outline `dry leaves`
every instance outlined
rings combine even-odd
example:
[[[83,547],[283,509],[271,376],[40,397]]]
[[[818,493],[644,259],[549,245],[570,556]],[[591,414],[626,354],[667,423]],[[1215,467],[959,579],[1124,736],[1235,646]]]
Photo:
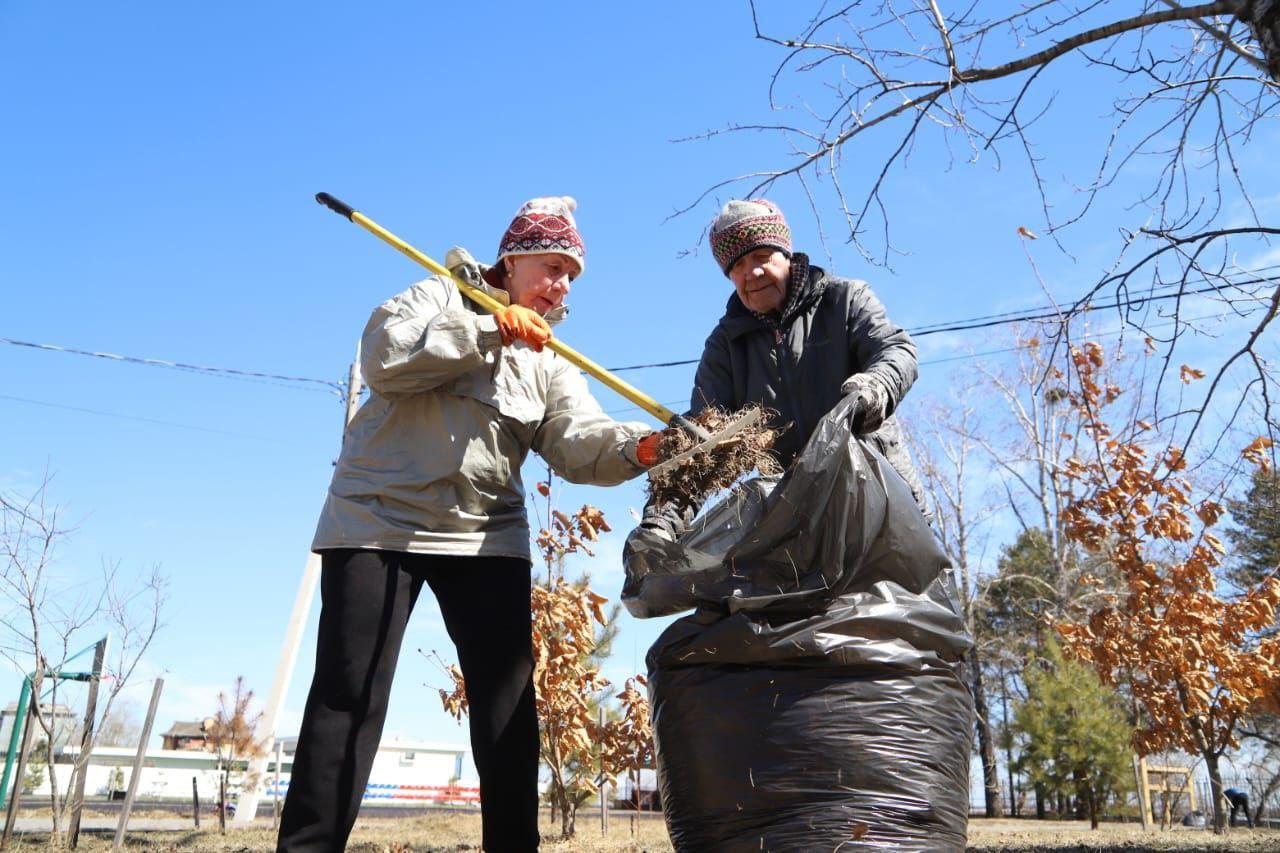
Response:
[[[746,429],[722,442],[696,454],[671,469],[650,476],[648,490],[650,502],[659,504],[670,503],[681,505],[698,502],[720,490],[730,487],[741,477],[755,471],[765,474],[781,473],[780,467],[770,452],[778,436],[778,432],[761,424]],[[712,406],[691,419],[709,433],[714,433],[760,407],[750,406],[734,413],[727,413]],[[698,441],[683,430],[673,427],[664,431],[659,447],[659,458],[668,459],[696,447]]]
[[[592,657],[598,642],[597,630],[607,626],[606,598],[595,593],[584,580],[570,581],[563,576],[563,560],[569,553],[593,553],[584,543],[597,541],[601,533],[612,531],[601,510],[586,504],[573,515],[549,508],[550,523],[538,532],[536,542],[548,571],[548,581],[533,584],[531,595],[535,695],[542,741],[542,759],[550,770],[549,794],[562,818],[562,830],[566,836],[572,835],[575,810],[596,792],[601,777],[613,780],[620,771],[652,766],[653,750],[647,698],[634,685],[645,683],[640,675],[628,680],[618,697],[617,718],[600,725],[598,707],[610,683],[595,666]],[[445,664],[436,654],[436,660],[453,682],[452,690],[439,690],[444,708],[457,719],[469,712],[462,673],[456,665]],[[536,484],[538,493],[550,499],[550,482]]]
[[[1273,578],[1229,602],[1217,597],[1215,574],[1227,550],[1210,530],[1222,517],[1225,509],[1214,500],[1195,500],[1193,486],[1182,474],[1188,464],[1182,448],[1149,449],[1132,441],[1115,440],[1101,413],[1120,393],[1094,382],[1103,362],[1102,349],[1093,343],[1071,353],[1082,387],[1071,398],[1099,452],[1093,460],[1070,459],[1060,473],[1062,496],[1071,500],[1064,514],[1067,536],[1094,551],[1103,553],[1126,581],[1127,596],[1094,612],[1085,623],[1057,625],[1071,655],[1092,664],[1107,684],[1125,682],[1146,713],[1133,741],[1141,754],[1176,748],[1207,756],[1236,745],[1236,723],[1243,716],[1280,701],[1280,637],[1258,641],[1259,632],[1275,625],[1280,599],[1280,582]],[[1245,458],[1263,465],[1268,444],[1261,438],[1243,451]],[[1188,382],[1201,377],[1203,372],[1184,366],[1181,377]],[[1139,422],[1144,434],[1155,438],[1149,423]]]

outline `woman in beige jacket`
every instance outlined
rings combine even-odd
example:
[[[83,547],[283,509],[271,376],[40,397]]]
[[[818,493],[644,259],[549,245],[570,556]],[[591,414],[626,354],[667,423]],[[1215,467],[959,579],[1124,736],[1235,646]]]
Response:
[[[371,394],[349,426],[312,547],[322,556],[322,601],[315,675],[307,701],[277,846],[280,851],[341,851],[354,822],[377,748],[405,623],[425,582],[436,597],[466,680],[473,753],[480,779],[485,850],[536,850],[538,733],[532,681],[530,533],[519,468],[531,449],[537,451],[559,475],[572,482],[612,485],[641,474],[653,460],[658,435],[641,423],[618,423],[602,412],[578,370],[543,346],[565,312],[564,299],[584,266],[585,254],[569,198],[536,198],[523,205],[502,237],[495,266],[479,266],[464,250],[453,249],[446,260],[452,270],[508,306],[496,315],[483,313],[445,276],[422,280],[375,310],[361,340],[361,366]]]

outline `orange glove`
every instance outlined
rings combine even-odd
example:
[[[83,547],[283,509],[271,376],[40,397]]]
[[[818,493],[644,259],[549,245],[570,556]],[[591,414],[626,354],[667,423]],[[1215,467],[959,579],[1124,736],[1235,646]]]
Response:
[[[654,432],[638,440],[636,447],[636,457],[638,462],[645,467],[651,467],[659,462],[659,446],[664,434],[660,432]]]
[[[494,314],[503,345],[510,346],[517,340],[523,340],[535,350],[540,352],[545,344],[553,336],[550,327],[543,317],[533,310],[520,305],[509,305]]]

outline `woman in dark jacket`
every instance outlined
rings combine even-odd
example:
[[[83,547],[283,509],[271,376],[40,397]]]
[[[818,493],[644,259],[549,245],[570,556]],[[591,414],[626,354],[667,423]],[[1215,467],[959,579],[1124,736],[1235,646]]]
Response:
[[[868,436],[910,487],[926,517],[922,489],[893,414],[917,376],[916,348],[906,331],[889,321],[882,305],[865,282],[837,278],[812,265],[804,253],[793,253],[790,230],[779,208],[767,200],[733,201],[725,205],[711,227],[710,244],[717,263],[735,288],[724,313],[708,338],[695,377],[689,410],[695,414],[710,405],[732,412],[754,403],[777,413],[770,426],[783,430],[774,451],[785,467],[797,456],[819,423],[847,395],[855,398],[851,416],[853,431]],[[678,512],[650,507],[647,524],[662,516],[668,525],[679,528]]]

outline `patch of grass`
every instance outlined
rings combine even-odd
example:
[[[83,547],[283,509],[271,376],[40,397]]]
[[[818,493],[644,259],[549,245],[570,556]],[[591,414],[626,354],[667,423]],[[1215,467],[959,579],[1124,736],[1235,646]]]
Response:
[[[969,850],[978,853],[1031,853],[1046,850],[1068,853],[1093,853],[1097,851],[1176,851],[1180,853],[1217,853],[1236,850],[1251,853],[1280,850],[1280,830],[1252,830],[1236,827],[1219,837],[1204,829],[1143,830],[1138,824],[1106,824],[1091,832],[1086,822],[976,819],[969,823]],[[480,850],[480,814],[438,813],[396,818],[378,816],[375,809],[358,820],[347,849],[353,853],[449,853]],[[598,812],[580,812],[576,839],[557,841],[558,825],[549,821],[544,810],[541,830],[545,839],[540,848],[548,853],[642,853],[669,853],[672,849],[661,815],[646,814],[635,819],[633,836],[631,814],[612,813],[608,836],[600,835]],[[229,827],[225,836],[219,834],[215,825],[196,830],[130,831],[125,849],[160,853],[170,851],[209,851],[213,853],[255,853],[274,850],[276,832],[261,818],[258,825],[248,828]],[[100,853],[112,848],[113,832],[85,830],[78,850]],[[15,836],[13,849],[48,850],[46,833],[28,833]]]
[[[458,851],[480,851],[481,827],[479,814],[428,814],[410,817],[379,817],[359,817],[346,850],[352,853],[438,853]],[[552,853],[584,853],[588,851],[661,853],[672,850],[661,815],[646,815],[636,819],[634,837],[630,816],[616,813],[611,816],[609,834],[602,837],[597,813],[579,813],[577,838],[567,841],[558,841],[559,823],[552,824],[543,812],[541,828],[544,840],[540,849]],[[219,834],[216,823],[198,830],[137,830],[127,833],[125,848],[131,851],[209,851],[215,853],[254,853],[275,850],[276,832],[260,820],[261,825],[246,828],[228,827],[226,835]],[[114,832],[85,830],[81,834],[78,850],[99,853],[112,849]],[[15,837],[14,849],[48,849],[47,833],[25,833]]]

